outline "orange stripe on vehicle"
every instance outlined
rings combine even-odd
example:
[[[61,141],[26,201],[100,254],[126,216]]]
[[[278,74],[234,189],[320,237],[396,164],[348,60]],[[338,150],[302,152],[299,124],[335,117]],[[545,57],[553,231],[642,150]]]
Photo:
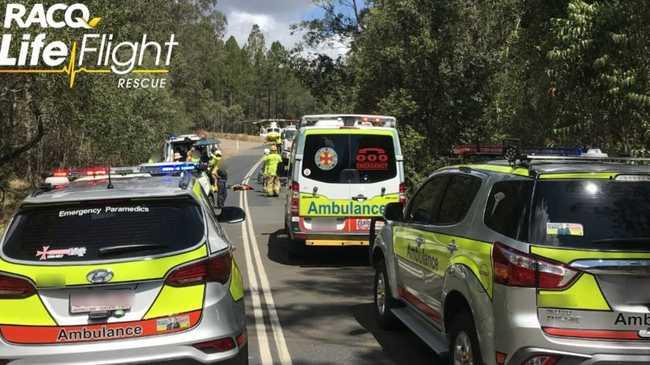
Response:
[[[26,326],[4,325],[0,326],[0,333],[6,341],[16,344],[28,344],[32,345],[43,344],[79,343],[114,340],[129,338],[137,338],[185,331],[194,327],[200,322],[202,310],[140,321],[79,326]]]
[[[431,319],[437,322],[441,321],[441,316],[439,312],[421,300],[404,288],[398,288],[400,297],[411,304],[417,308]]]
[[[569,337],[589,339],[598,339],[621,340],[640,340],[641,338],[637,331],[605,330],[595,330],[573,329],[547,327],[543,327],[543,331],[548,334],[554,336]]]

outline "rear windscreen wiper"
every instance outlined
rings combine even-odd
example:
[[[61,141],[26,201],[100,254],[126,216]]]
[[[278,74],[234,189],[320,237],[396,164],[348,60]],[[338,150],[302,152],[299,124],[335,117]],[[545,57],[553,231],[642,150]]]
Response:
[[[103,247],[99,249],[99,255],[102,256],[112,255],[133,252],[152,250],[157,250],[167,248],[167,245],[157,244],[129,244],[125,245],[119,245],[113,246]]]
[[[612,238],[602,239],[591,241],[596,244],[603,243],[623,243],[621,244],[630,243],[643,243],[645,242],[650,243],[650,237],[633,237],[629,238]]]

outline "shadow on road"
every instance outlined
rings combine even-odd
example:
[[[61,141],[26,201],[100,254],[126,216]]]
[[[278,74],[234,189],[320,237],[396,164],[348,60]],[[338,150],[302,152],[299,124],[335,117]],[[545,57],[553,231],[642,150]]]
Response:
[[[385,355],[389,357],[396,364],[422,365],[426,364],[431,365],[441,365],[449,363],[447,358],[441,357],[434,352],[410,330],[404,327],[396,330],[388,331],[379,328],[373,308],[373,303],[355,305],[352,310],[354,317],[361,326],[373,335],[382,348]]]
[[[286,233],[284,228],[275,232],[268,234],[268,258],[273,261],[285,265],[307,267],[344,267],[369,266],[368,251],[368,247],[307,247],[301,242],[292,241]],[[302,248],[298,246],[302,244]]]

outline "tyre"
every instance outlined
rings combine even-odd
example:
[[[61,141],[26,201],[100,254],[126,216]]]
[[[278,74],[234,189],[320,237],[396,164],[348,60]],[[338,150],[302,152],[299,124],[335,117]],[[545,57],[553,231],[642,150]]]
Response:
[[[306,246],[304,241],[300,240],[291,239],[290,241],[289,250],[289,255],[291,258],[300,259],[304,258],[309,255],[308,254],[308,247]]]
[[[376,265],[373,289],[374,293],[374,308],[379,325],[382,329],[389,330],[395,329],[400,327],[401,323],[393,313],[392,309],[399,306],[398,301],[393,298],[390,291],[390,287],[386,267],[383,261]]]
[[[454,316],[451,321],[448,329],[449,339],[449,363],[452,365],[482,365],[482,358],[475,327],[472,316],[468,310],[463,310]]]

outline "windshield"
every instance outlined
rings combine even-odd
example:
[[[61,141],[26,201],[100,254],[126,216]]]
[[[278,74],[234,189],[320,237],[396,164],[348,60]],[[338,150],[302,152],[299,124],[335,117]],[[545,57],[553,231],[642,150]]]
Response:
[[[308,135],[305,141],[302,175],[306,177],[315,180],[328,183],[343,183],[347,184],[372,183],[388,180],[395,177],[397,173],[394,144],[392,136],[386,135],[328,134]]]
[[[104,253],[117,246],[135,246],[139,247],[120,251],[117,255],[112,253],[110,258],[135,257],[172,252],[189,248],[199,243],[204,235],[202,216],[199,206],[189,198],[157,200],[85,202],[81,204],[30,208],[20,211],[9,230],[3,249],[5,255],[14,259],[33,261],[85,261],[109,258]]]
[[[605,180],[575,180],[573,181],[539,181],[535,189],[532,214],[531,238],[533,243],[556,246],[582,248],[636,250],[650,251],[650,182],[628,182]]]
[[[282,138],[285,139],[293,139],[295,136],[297,131],[295,130],[285,130],[283,133]]]

